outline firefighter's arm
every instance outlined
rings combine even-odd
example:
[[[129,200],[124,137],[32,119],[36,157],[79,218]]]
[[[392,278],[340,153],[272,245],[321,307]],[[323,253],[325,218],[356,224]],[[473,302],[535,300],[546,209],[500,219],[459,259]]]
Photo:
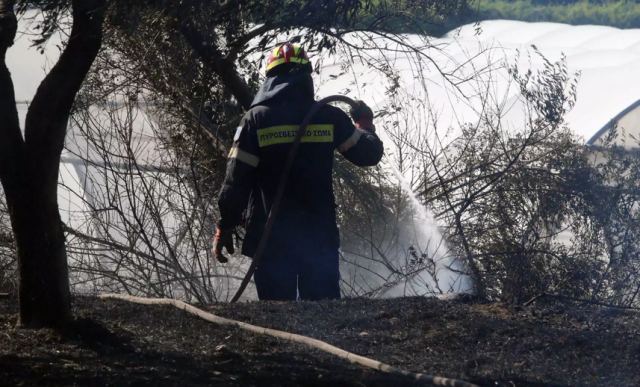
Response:
[[[232,147],[228,156],[226,174],[218,199],[220,216],[213,239],[212,254],[222,264],[229,260],[223,253],[223,246],[229,254],[234,254],[233,230],[241,221],[242,214],[247,205],[252,188],[254,184],[256,169],[259,163],[257,142],[250,130],[247,114],[237,129]]]
[[[256,169],[259,163],[257,141],[253,138],[249,126],[248,121],[245,117],[238,128],[227,160],[226,175],[218,199],[220,218],[218,225],[223,230],[231,229],[237,226],[241,221],[242,213],[247,205],[249,197],[255,181]]]
[[[351,110],[351,114],[355,122],[355,126],[344,113],[340,117],[338,126],[337,147],[338,151],[347,159],[358,166],[374,166],[381,160],[384,150],[382,142],[375,133],[375,128],[373,124],[373,115],[370,108],[360,101],[359,106]]]
[[[245,164],[238,159],[230,156],[228,161],[226,174],[224,182],[218,198],[218,203],[220,214],[220,219],[217,225],[223,229],[230,229],[235,227],[240,224],[243,211],[245,210],[253,184],[255,168]]]

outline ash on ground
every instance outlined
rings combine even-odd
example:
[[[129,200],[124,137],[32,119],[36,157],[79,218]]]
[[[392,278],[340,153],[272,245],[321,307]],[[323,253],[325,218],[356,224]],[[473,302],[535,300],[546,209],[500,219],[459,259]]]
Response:
[[[640,312],[597,306],[542,297],[526,307],[480,302],[468,297],[446,300],[416,297],[384,300],[359,299],[319,302],[258,302],[204,306],[213,313],[250,323],[306,335],[323,340],[347,350],[412,371],[462,379],[486,386],[542,386],[557,385],[602,386],[638,386],[640,380]],[[209,385],[232,386],[411,386],[412,381],[356,366],[315,349],[208,323],[169,306],[144,306],[118,301],[108,301],[78,296],[74,301],[75,322],[64,332],[16,329],[16,301],[9,299],[0,300],[0,385]]]

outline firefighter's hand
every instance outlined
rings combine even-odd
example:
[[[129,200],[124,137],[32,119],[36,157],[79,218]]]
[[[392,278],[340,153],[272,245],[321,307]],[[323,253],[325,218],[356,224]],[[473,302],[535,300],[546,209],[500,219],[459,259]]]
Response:
[[[373,113],[370,107],[366,105],[363,101],[357,100],[355,106],[352,106],[350,110],[350,114],[354,122],[356,127],[360,129],[375,132],[375,127],[373,124]]]
[[[228,262],[228,258],[222,253],[223,246],[229,254],[233,254],[235,251],[233,241],[233,229],[222,229],[218,226],[216,226],[216,230],[213,239],[212,255],[221,263],[225,263]]]

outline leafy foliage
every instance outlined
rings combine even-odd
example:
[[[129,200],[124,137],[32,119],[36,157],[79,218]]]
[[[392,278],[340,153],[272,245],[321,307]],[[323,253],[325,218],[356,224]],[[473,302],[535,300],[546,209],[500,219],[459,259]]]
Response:
[[[640,5],[637,1],[623,0],[567,0],[563,1],[519,0],[512,1],[500,0],[477,0],[474,6],[477,11],[477,19],[504,19],[528,21],[534,22],[539,21],[555,22],[571,24],[588,24],[605,25],[623,28],[640,28]],[[472,21],[467,18],[467,22]]]
[[[25,13],[29,10],[35,9],[41,14],[40,23],[34,28],[40,33],[39,37],[34,39],[34,45],[38,46],[46,42],[59,28],[65,15],[69,14],[71,7],[71,0],[16,0],[16,13],[20,15]]]
[[[441,35],[458,25],[458,20],[468,17],[472,14],[471,2],[467,0],[451,0],[447,1],[429,0],[404,0],[398,1],[377,0],[364,3],[367,5],[362,9],[358,26],[363,29],[399,33],[418,33],[432,35]]]

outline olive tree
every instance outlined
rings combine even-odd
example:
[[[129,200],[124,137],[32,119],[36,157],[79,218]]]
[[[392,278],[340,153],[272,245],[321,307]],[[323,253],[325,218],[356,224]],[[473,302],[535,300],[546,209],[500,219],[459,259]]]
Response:
[[[76,95],[101,46],[103,17],[106,0],[43,1],[24,1],[19,3],[19,11],[24,12],[29,6],[42,7],[48,17],[55,18],[70,7],[72,22],[70,37],[58,61],[41,83],[28,109],[24,130],[20,129],[12,79],[4,59],[8,55],[16,33],[17,22],[14,10],[15,1],[5,0],[0,2],[0,51],[2,58],[0,71],[0,173],[17,248],[19,275],[20,324],[27,327],[59,326],[70,319],[70,297],[65,239],[57,201],[57,186],[60,157],[64,144],[68,118]],[[48,19],[51,24],[45,24],[45,34],[56,24]]]

